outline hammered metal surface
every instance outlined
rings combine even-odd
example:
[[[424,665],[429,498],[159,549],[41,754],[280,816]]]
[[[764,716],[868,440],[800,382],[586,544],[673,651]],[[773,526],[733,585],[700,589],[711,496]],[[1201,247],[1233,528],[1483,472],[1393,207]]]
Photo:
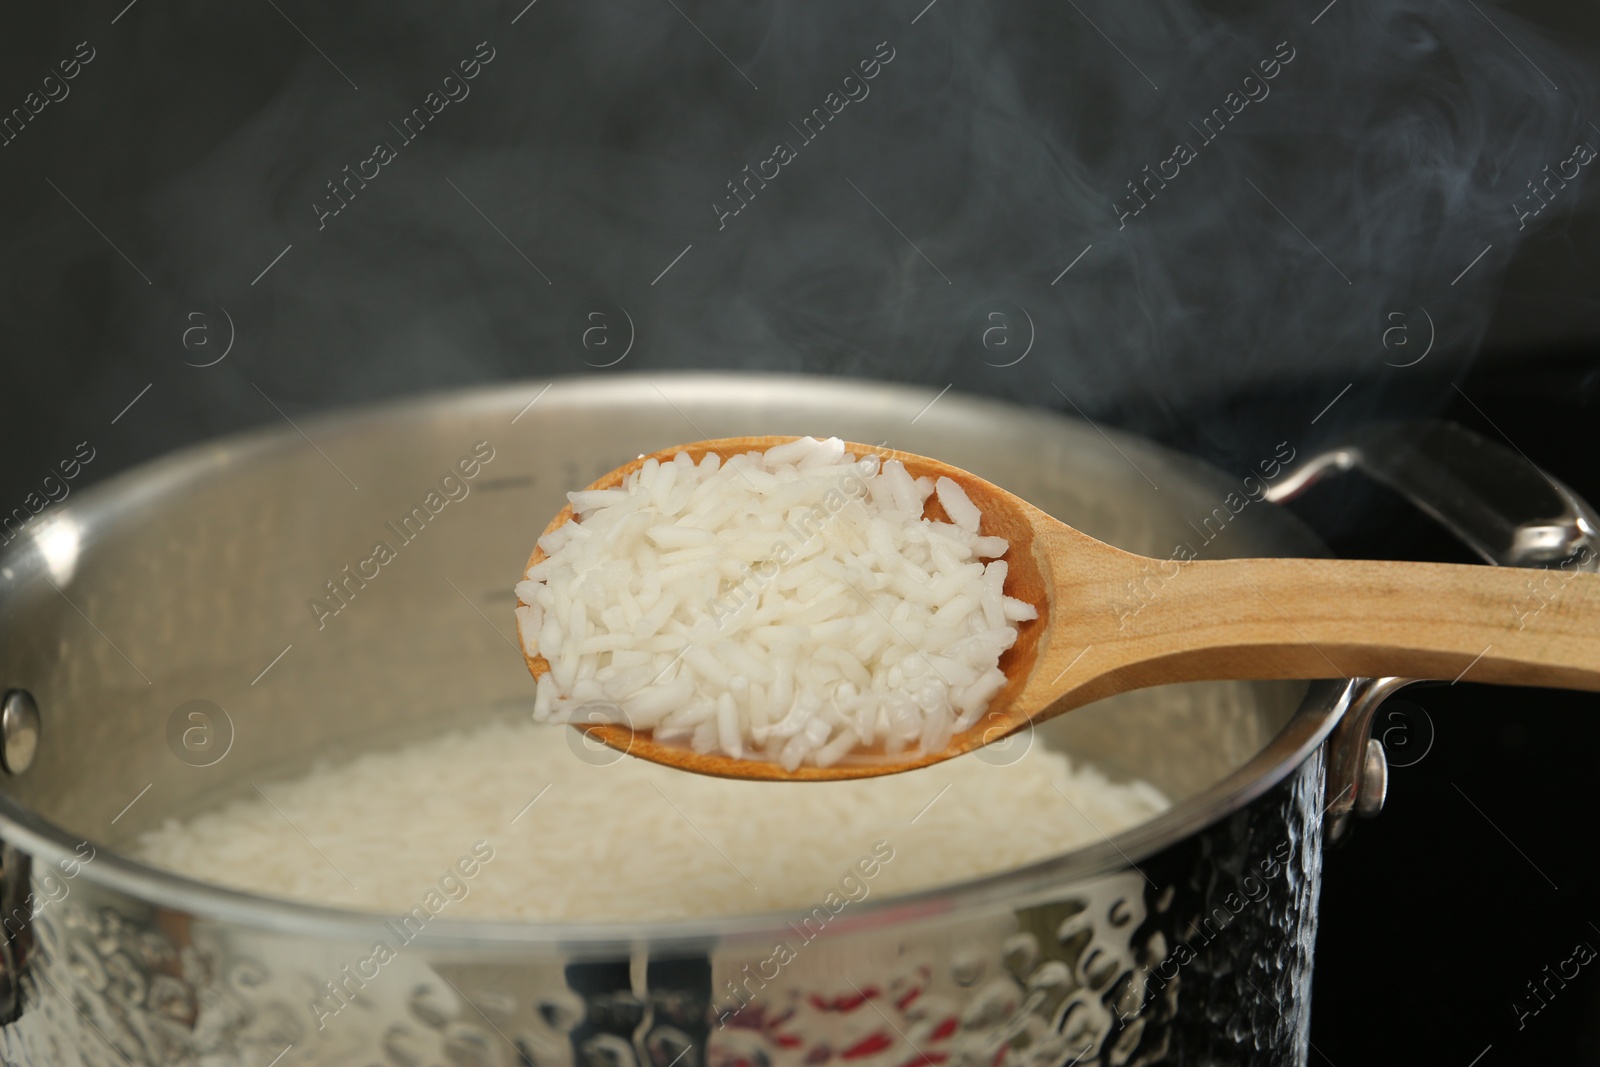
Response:
[[[1157,857],[1145,870],[1176,892],[1164,933],[1179,956],[1178,943],[1193,947],[1196,958],[1179,968],[1171,1037],[1175,1063],[1202,1065],[1304,1064],[1308,1052],[1310,987],[1321,882],[1321,826],[1324,760],[1320,749],[1291,776],[1253,804]]]
[[[34,914],[19,1018],[0,1030],[0,1062],[13,1067],[296,1067],[1035,1067],[1305,1063],[1310,971],[1319,885],[1321,753],[1255,803],[1133,868],[1058,889],[1047,901],[1010,911],[813,932],[799,915],[780,943],[725,943],[709,956],[649,956],[575,962],[548,950],[517,962],[434,955],[424,945],[405,945],[367,980],[351,969],[372,947],[223,928],[173,912],[152,911],[88,883]]]

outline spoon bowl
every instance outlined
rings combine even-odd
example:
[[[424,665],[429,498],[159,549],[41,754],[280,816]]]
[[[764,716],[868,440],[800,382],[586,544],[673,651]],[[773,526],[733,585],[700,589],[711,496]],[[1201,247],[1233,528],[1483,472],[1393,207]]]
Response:
[[[1012,493],[939,460],[881,447],[846,442],[847,452],[902,461],[911,477],[952,478],[981,512],[979,533],[1008,541],[1006,594],[1035,606],[1037,618],[1018,623],[1018,637],[998,662],[1007,679],[977,723],[936,752],[885,752],[881,744],[858,749],[829,767],[803,766],[788,772],[776,762],[697,753],[686,745],[661,743],[619,721],[615,705],[596,705],[585,722],[573,723],[589,740],[647,760],[702,774],[747,779],[820,781],[867,777],[915,769],[963,754],[1106,696],[1154,685],[1216,679],[1264,680],[1395,676],[1479,681],[1600,690],[1600,575],[1562,569],[1559,595],[1546,599],[1533,622],[1520,610],[1529,597],[1525,572],[1483,566],[1321,559],[1157,560],[1114,548],[1063,523]],[[712,451],[724,458],[793,441],[794,436],[721,438],[668,448],[625,464],[596,480],[588,489],[615,488],[652,458],[661,463],[684,451],[696,462]],[[523,654],[536,679],[550,669],[543,656]],[[546,527],[547,534],[575,518],[570,503]],[[936,497],[929,497],[924,517],[948,522]],[[536,546],[527,567],[546,558]]]

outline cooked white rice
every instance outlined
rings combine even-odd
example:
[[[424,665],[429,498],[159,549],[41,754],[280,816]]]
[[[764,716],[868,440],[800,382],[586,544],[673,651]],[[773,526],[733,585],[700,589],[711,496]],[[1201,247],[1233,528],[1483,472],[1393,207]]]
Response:
[[[912,478],[899,461],[850,454],[841,439],[803,439],[722,459],[710,452],[697,465],[685,452],[664,463],[650,458],[619,487],[569,493],[576,519],[538,539],[546,555],[517,586],[519,630],[528,655],[543,655],[551,667],[538,683],[534,717],[542,721],[616,721],[699,752],[778,762],[787,769],[835,764],[851,750],[880,743],[886,752],[940,752],[956,734],[975,725],[1006,680],[998,659],[1016,641],[1018,621],[1037,617],[1033,605],[1005,595],[1007,541],[980,533],[981,512],[950,478]],[[935,494],[950,523],[922,517]]]
[[[876,779],[810,783],[741,782],[693,775],[602,750],[585,762],[569,745],[584,743],[570,727],[496,724],[317,769],[294,781],[258,783],[264,792],[141,835],[134,853],[151,864],[251,892],[391,914],[406,911],[481,839],[494,854],[467,883],[467,896],[449,905],[448,917],[513,920],[643,920],[723,915],[812,906],[879,840],[895,853],[871,886],[875,897],[1006,870],[1113,835],[1162,811],[1169,804],[1156,788],[1141,782],[1119,784],[1038,744],[1011,765],[995,765],[971,755],[926,769]]]

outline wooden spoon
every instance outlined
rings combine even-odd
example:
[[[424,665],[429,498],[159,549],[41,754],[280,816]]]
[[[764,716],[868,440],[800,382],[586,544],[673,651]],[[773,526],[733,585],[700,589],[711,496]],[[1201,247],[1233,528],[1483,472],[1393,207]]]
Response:
[[[1011,493],[938,460],[852,442],[847,451],[901,460],[913,478],[947,476],[959,483],[982,513],[980,533],[1008,539],[1006,593],[1035,605],[1039,618],[1020,624],[1018,639],[999,662],[1009,681],[991,700],[984,718],[936,753],[859,750],[827,769],[805,765],[790,773],[774,762],[696,754],[685,745],[663,744],[616,723],[573,724],[607,746],[655,762],[703,774],[749,779],[836,780],[899,772],[949,759],[1098,699],[1145,687],[1203,680],[1314,679],[1395,676],[1600,690],[1600,574],[1544,570],[1546,596],[1533,597],[1527,570],[1470,565],[1324,559],[1154,560],[1109,546],[1063,523]],[[709,451],[726,457],[791,441],[794,437],[747,437],[704,441],[661,450],[652,457],[664,463],[682,450],[697,462]],[[651,457],[641,457],[596,480],[590,489],[614,488]],[[535,679],[550,669],[543,656],[524,656]],[[546,528],[547,533],[574,518],[570,504]],[[928,501],[927,517],[946,519],[935,497]],[[1144,606],[1135,613],[1125,611],[1131,588]],[[545,557],[536,547],[528,566]]]

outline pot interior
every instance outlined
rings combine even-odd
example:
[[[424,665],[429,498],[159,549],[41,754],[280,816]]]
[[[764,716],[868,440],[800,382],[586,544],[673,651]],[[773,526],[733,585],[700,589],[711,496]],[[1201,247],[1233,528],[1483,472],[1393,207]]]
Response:
[[[26,689],[37,699],[43,727],[34,764],[2,782],[10,797],[75,837],[118,847],[169,818],[191,815],[310,765],[480,722],[527,719],[533,691],[516,646],[512,590],[537,534],[574,489],[636,455],[685,440],[748,434],[836,435],[937,456],[1010,489],[1080,529],[1122,548],[1165,559],[1182,543],[1208,557],[1321,553],[1318,544],[1288,516],[1261,501],[1234,512],[1223,504],[1239,483],[1140,440],[1046,413],[945,394],[865,383],[721,375],[556,381],[454,394],[299,423],[205,445],[125,474],[41,518],[8,548],[0,575],[0,687]],[[1181,806],[1265,749],[1302,702],[1301,683],[1204,683],[1125,694],[1046,724],[1034,741],[1096,764],[1114,779],[1144,778]]]

